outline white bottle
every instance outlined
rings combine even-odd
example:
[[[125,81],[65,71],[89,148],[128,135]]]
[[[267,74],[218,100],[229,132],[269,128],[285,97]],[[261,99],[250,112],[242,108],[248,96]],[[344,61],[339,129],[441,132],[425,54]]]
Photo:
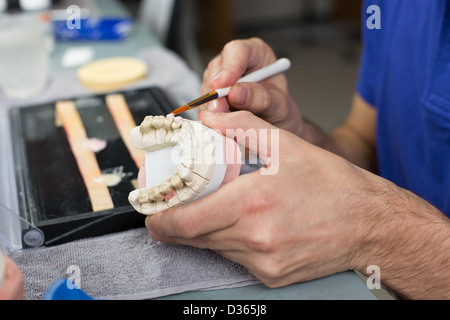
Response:
[[[19,3],[22,10],[27,11],[40,11],[49,9],[51,5],[51,0],[19,0]]]
[[[7,5],[7,0],[0,0],[0,13],[6,10],[8,3]]]
[[[39,19],[42,23],[44,30],[45,35],[46,33],[46,40],[49,53],[53,52],[55,44],[54,41],[52,22],[52,17],[50,12],[50,8],[52,4],[52,0],[19,0],[20,7],[23,11],[32,12],[37,12],[41,15]]]

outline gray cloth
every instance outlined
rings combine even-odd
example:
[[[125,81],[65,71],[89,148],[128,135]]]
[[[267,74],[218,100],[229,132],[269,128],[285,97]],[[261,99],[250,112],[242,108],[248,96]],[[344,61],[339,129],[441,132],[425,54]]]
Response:
[[[256,279],[251,276],[245,268],[222,257],[212,251],[152,241],[144,228],[94,238],[81,240],[55,247],[31,249],[26,251],[11,252],[10,257],[16,262],[24,275],[25,299],[42,299],[45,292],[52,283],[61,278],[70,278],[74,276],[74,266],[79,272],[80,287],[90,296],[100,299],[146,299],[195,290],[227,288],[242,286],[258,283]]]
[[[159,297],[194,290],[214,289],[241,286],[258,283],[243,267],[223,258],[212,251],[196,249],[189,247],[152,242],[144,228],[94,238],[82,240],[54,247],[31,249],[9,253],[24,274],[25,299],[42,299],[45,292],[54,281],[71,275],[67,273],[69,267],[74,266],[80,270],[81,289],[95,298],[120,299],[143,299]],[[149,67],[148,78],[132,86],[134,88],[156,85],[166,90],[180,103],[191,100],[199,94],[200,80],[177,56],[162,48],[154,48],[140,53],[139,57],[145,60]],[[45,91],[37,97],[29,100],[13,103],[0,98],[0,105],[27,104],[35,104],[78,96],[92,94],[81,86],[74,70],[53,74]],[[8,182],[5,178],[0,189],[4,195],[0,199],[6,204],[13,197],[7,198]],[[4,164],[3,168],[8,171],[11,165]],[[195,114],[191,114],[190,118],[195,118]]]

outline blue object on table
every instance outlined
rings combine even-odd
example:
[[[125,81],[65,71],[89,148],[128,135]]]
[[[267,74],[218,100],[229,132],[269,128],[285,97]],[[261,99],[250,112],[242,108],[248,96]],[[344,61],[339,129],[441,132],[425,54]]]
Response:
[[[87,294],[70,282],[70,285],[67,284],[69,280],[65,279],[61,279],[54,282],[49,288],[44,295],[44,300],[94,300],[93,298],[87,295]]]
[[[133,26],[133,22],[131,18],[121,17],[116,18],[112,17],[98,18],[93,17],[88,19],[81,19],[78,25],[73,25],[65,21],[54,21],[53,26],[55,39],[58,41],[77,41],[81,40],[85,41],[114,40],[122,40],[126,38],[131,31]]]

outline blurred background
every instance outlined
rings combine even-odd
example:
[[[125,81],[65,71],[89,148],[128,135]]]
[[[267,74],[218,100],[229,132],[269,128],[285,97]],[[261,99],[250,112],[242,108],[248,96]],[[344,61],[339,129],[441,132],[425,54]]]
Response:
[[[346,116],[352,100],[357,74],[361,48],[360,39],[360,28],[361,0],[162,0],[0,0],[0,13],[6,5],[11,12],[21,7],[29,11],[37,10],[39,4],[52,10],[53,19],[59,20],[57,15],[63,14],[56,29],[56,45],[49,63],[53,70],[61,68],[60,61],[70,56],[80,63],[82,54],[89,56],[87,51],[69,51],[75,47],[89,46],[95,48],[95,58],[111,55],[133,55],[150,43],[146,32],[156,36],[160,42],[180,55],[198,75],[202,75],[207,63],[218,54],[226,43],[233,39],[255,37],[260,37],[273,47],[279,57],[285,56],[292,60],[293,66],[287,74],[292,94],[302,110],[304,116],[313,121],[327,132],[340,124]],[[93,28],[88,35],[91,39],[79,39],[67,38],[72,30],[66,30],[67,10],[72,4],[83,9],[82,13],[89,12],[95,19],[84,23],[83,27],[91,27],[92,21],[100,21],[106,23],[98,27],[103,33],[116,29],[103,26],[112,21],[94,20],[120,14],[134,24],[131,33],[123,42],[103,41],[106,39],[93,39],[99,31]],[[121,21],[116,19],[115,23],[120,25]],[[123,35],[111,34],[119,38]],[[64,68],[70,68],[69,64],[65,64]]]
[[[202,73],[209,60],[219,53],[225,44],[232,39],[247,38],[257,36],[269,43],[279,57],[285,56],[292,60],[294,66],[287,74],[292,95],[300,106],[305,117],[313,121],[326,131],[333,129],[345,119],[351,103],[357,76],[361,47],[360,38],[361,0],[213,0],[121,0],[135,18],[154,30],[160,30],[154,23],[154,16],[159,2],[173,2],[173,12],[170,18],[170,22],[160,34],[163,42],[182,56],[198,74]]]

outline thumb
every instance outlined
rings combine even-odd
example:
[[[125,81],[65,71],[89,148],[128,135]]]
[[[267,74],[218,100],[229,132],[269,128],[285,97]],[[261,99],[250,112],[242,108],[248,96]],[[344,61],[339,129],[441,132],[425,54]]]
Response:
[[[198,115],[203,124],[213,129],[217,130],[223,135],[235,140],[239,145],[247,149],[251,152],[259,156],[265,164],[266,170],[270,167],[278,169],[280,144],[280,129],[276,127],[247,111],[242,111],[227,113],[215,113],[203,111]]]

